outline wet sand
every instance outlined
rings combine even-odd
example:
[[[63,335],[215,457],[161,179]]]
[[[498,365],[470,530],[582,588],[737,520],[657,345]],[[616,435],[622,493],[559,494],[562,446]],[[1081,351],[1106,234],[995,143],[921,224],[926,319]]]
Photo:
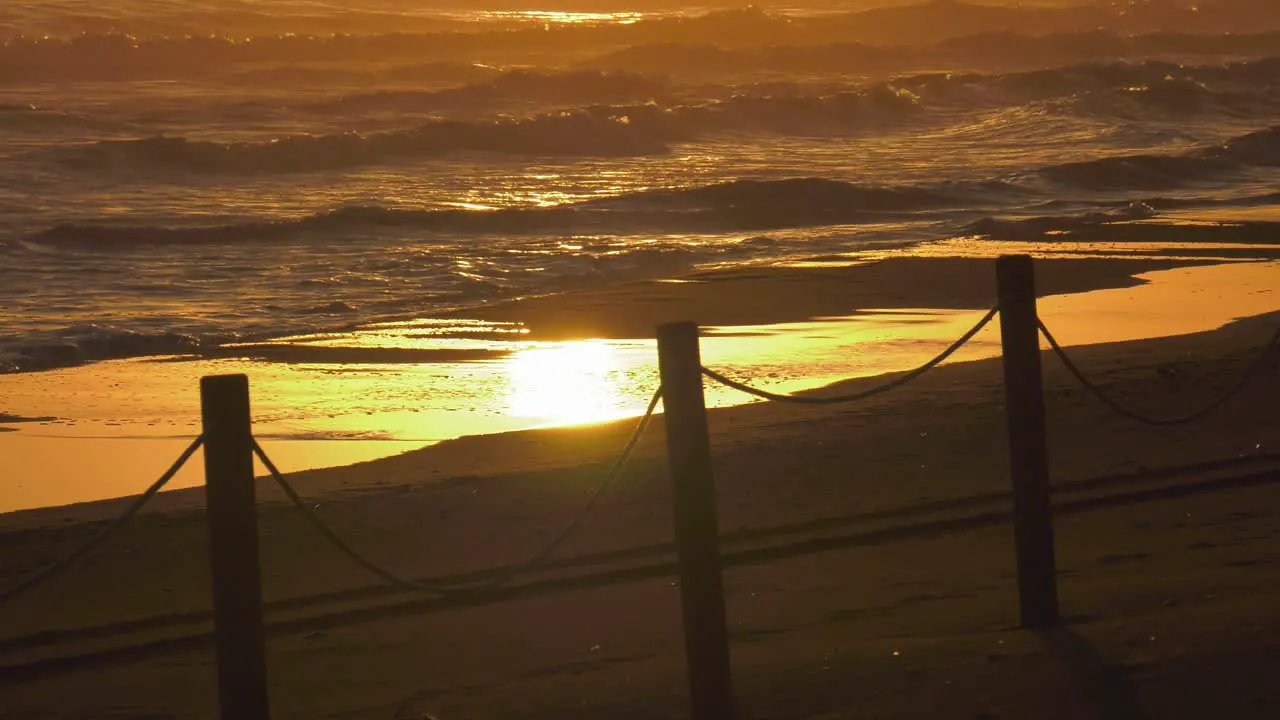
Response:
[[[702,345],[707,362],[738,377],[757,377],[771,389],[786,392],[913,367],[923,362],[974,323],[994,298],[994,270],[991,258],[922,257],[833,267],[774,268],[701,274],[675,282],[636,282],[593,293],[531,299],[490,309],[495,320],[450,320],[221,350],[218,357],[141,358],[36,374],[0,376],[1,410],[31,416],[58,415],[54,420],[0,427],[20,429],[0,435],[0,451],[20,472],[0,501],[0,511],[82,502],[136,493],[162,471],[184,443],[199,432],[198,381],[202,375],[243,371],[251,376],[256,431],[275,444],[281,464],[298,469],[342,466],[392,455],[450,438],[627,417],[642,411],[656,378],[654,324],[686,315],[713,325]],[[1215,328],[1235,318],[1280,310],[1280,298],[1268,292],[1278,273],[1273,263],[1209,265],[1210,260],[1075,258],[1060,253],[1040,261],[1041,308],[1064,343],[1075,345],[1173,335]],[[998,332],[992,326],[954,358],[969,360],[998,354]],[[719,407],[748,400],[737,393],[710,388],[707,402]],[[181,472],[170,487],[196,487],[203,481],[197,466]],[[615,340],[579,340],[577,333],[589,331]],[[495,328],[494,338],[474,339],[486,327]],[[529,333],[512,333],[517,323],[528,323]]]
[[[1272,357],[1254,386],[1195,426],[1153,429],[1119,418],[1080,391],[1052,357],[1044,356],[1053,482],[1064,505],[1133,488],[1151,490],[1141,501],[1084,503],[1058,526],[1066,631],[1037,635],[1017,630],[1010,528],[998,519],[1008,484],[999,361],[990,359],[946,365],[894,393],[849,407],[814,408],[759,403],[711,411],[713,447],[726,556],[737,559],[726,575],[738,686],[745,717],[1259,717],[1274,717],[1280,698],[1269,683],[1280,647],[1274,608],[1280,571],[1273,559],[1280,508],[1274,486],[1280,419],[1269,399],[1280,389],[1280,358]],[[451,607],[412,604],[402,595],[365,590],[376,583],[325,545],[269,484],[260,489],[264,587],[274,621],[299,620],[269,642],[274,717],[463,718],[528,717],[635,718],[682,717],[684,688],[678,597],[667,568],[671,528],[662,421],[658,418],[626,473],[558,554],[561,564],[527,581],[533,587],[496,602]],[[0,685],[0,704],[17,717],[98,717],[111,712],[213,718],[213,668],[207,647],[160,649],[71,668],[32,663],[202,632],[209,597],[199,491],[166,492],[113,542],[64,575],[8,607],[0,620],[0,663],[11,669]],[[409,577],[471,572],[526,558],[573,515],[631,428],[622,423],[463,438],[388,459],[296,475],[296,486],[326,520],[369,555]],[[1210,399],[1247,366],[1280,319],[1273,314],[1186,336],[1075,348],[1077,361],[1110,392],[1150,413],[1176,413]],[[5,585],[65,553],[123,505],[115,501],[0,515],[0,582]],[[1185,497],[1170,489],[1188,481],[1218,479],[1221,490]],[[587,575],[575,589],[538,591],[538,583]],[[1260,472],[1263,484],[1233,487],[1226,478]],[[550,307],[573,299],[548,299],[529,306],[553,319]],[[1193,472],[1170,475],[1158,469],[1202,462]],[[748,282],[742,300],[762,294],[761,285]],[[580,316],[537,333],[581,325]],[[884,295],[858,306],[893,306]],[[698,284],[669,284],[696,295]]]
[[[903,309],[922,308],[988,309],[995,301],[995,264],[988,258],[931,258],[895,257],[863,263],[828,267],[767,268],[697,273],[678,280],[631,283],[607,289],[498,304],[467,315],[487,320],[524,323],[535,337],[546,339],[571,339],[585,337],[651,337],[657,324],[691,320],[703,326],[765,325],[800,321],[816,317],[845,316],[872,309],[889,308]],[[1191,260],[1058,259],[1040,261],[1037,266],[1038,293],[1042,296],[1085,292],[1098,289],[1131,287],[1142,283],[1133,276],[1148,271],[1196,264]]]

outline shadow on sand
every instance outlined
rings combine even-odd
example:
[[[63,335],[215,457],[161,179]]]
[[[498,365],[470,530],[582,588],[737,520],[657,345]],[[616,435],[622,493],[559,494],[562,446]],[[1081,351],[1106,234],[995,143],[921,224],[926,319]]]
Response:
[[[1134,689],[1126,670],[1110,661],[1086,640],[1067,626],[1034,631],[1048,652],[1064,666],[1073,682],[1078,686],[1081,696],[1095,711],[1094,717],[1100,720],[1140,720],[1147,716],[1134,695]]]

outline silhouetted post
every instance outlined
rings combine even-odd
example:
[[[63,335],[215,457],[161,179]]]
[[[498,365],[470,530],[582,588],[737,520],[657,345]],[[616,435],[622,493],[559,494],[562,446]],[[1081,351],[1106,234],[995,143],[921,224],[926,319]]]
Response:
[[[207,505],[220,715],[223,720],[267,720],[269,716],[259,562],[248,379],[244,374],[202,377],[201,394]]]
[[[676,540],[678,550],[681,594],[693,720],[731,720],[734,716],[730,659],[709,436],[703,389],[697,324],[686,322],[662,325],[658,329],[658,347],[669,463],[672,482]]]
[[[1021,622],[1024,627],[1035,628],[1056,625],[1059,615],[1056,581],[1056,567],[1050,496],[1045,413],[1040,357],[1033,261],[1029,255],[1001,256],[997,262],[997,271],[1011,473],[1014,501],[1014,519]]]

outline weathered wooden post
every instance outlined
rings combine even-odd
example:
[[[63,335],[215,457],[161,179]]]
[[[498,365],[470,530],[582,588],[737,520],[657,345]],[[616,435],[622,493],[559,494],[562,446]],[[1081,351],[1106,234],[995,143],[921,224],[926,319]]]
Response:
[[[735,714],[716,508],[707,417],[703,389],[697,324],[689,322],[660,325],[657,335],[669,464],[672,482],[676,540],[679,559],[680,584],[693,720],[732,720]]]
[[[259,564],[248,378],[244,375],[207,376],[200,380],[213,605],[220,715],[223,720],[269,720],[269,709],[266,678],[265,646]]]
[[[1050,495],[1044,396],[1043,392],[1033,260],[1029,255],[1001,256],[997,262],[997,272],[1011,474],[1014,500],[1014,520],[1021,622],[1024,627],[1037,628],[1055,625],[1059,619],[1054,542]]]

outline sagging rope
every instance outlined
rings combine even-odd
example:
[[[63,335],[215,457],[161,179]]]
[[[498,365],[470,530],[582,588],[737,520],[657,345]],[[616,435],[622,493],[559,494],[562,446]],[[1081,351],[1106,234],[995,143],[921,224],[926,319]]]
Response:
[[[356,564],[395,587],[405,590],[441,595],[458,594],[498,588],[517,576],[531,572],[553,555],[563,542],[577,530],[603,494],[617,479],[631,458],[653,415],[662,394],[660,387],[652,397],[643,416],[639,419],[629,440],[574,518],[550,541],[525,561],[503,568],[499,573],[484,581],[467,585],[453,586],[435,585],[403,578],[369,559],[349,545],[314,512],[287,481],[255,439],[253,443],[254,452],[289,499],[327,540]]]
[[[1126,407],[1106,393],[1085,375],[1056,340],[1042,320],[1037,318],[1038,328],[1054,352],[1073,377],[1099,401],[1122,416],[1144,424],[1160,427],[1173,426],[1192,423],[1203,418],[1224,404],[1238,393],[1264,368],[1272,350],[1280,343],[1280,327],[1272,336],[1249,367],[1221,394],[1204,406],[1188,414],[1164,418],[1158,418],[1145,415]]]
[[[98,533],[64,557],[27,577],[14,586],[0,592],[0,603],[10,600],[36,587],[51,578],[106,541],[122,526],[139,512],[177,473],[203,443],[203,436],[198,436],[186,449],[164,474],[132,502],[123,513],[112,521]]]
[[[843,395],[818,397],[812,396],[775,393],[752,387],[746,384],[732,380],[717,372],[705,367],[701,368],[703,375],[723,385],[762,399],[783,402],[817,405],[837,404],[863,400],[906,385],[942,363],[966,344],[997,316],[1000,307],[996,306],[990,309],[979,322],[935,358],[895,379],[869,389]]]

